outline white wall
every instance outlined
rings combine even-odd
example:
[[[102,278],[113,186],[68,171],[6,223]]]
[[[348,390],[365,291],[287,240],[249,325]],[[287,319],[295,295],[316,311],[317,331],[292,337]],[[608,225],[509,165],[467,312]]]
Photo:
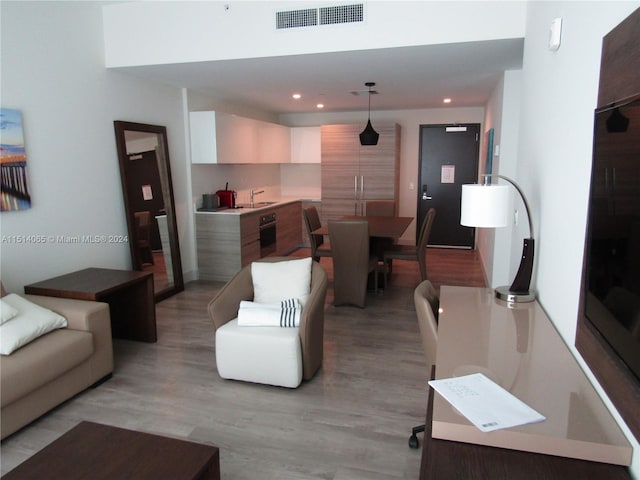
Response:
[[[496,86],[487,103],[484,124],[485,135],[490,128],[494,128],[494,145],[492,173],[504,175],[515,180],[516,175],[519,123],[520,119],[521,71],[506,71],[502,79]],[[488,284],[493,287],[508,285],[512,282],[519,263],[513,261],[513,256],[517,254],[516,261],[521,251],[514,247],[512,255],[504,252],[511,252],[511,246],[513,226],[499,229],[477,229],[477,246]],[[521,221],[527,222],[522,203],[514,189],[513,194],[514,214],[517,210]],[[483,144],[481,157],[483,162],[481,170],[484,171],[486,145]],[[518,239],[515,245],[522,246],[522,239]],[[496,180],[494,182],[505,184],[505,180]],[[499,154],[495,156],[496,146],[499,150]]]
[[[89,266],[126,269],[131,267],[129,248],[127,243],[65,244],[54,239],[58,236],[89,235],[123,235],[127,233],[113,123],[115,119],[163,125],[167,128],[181,244],[185,242],[186,180],[181,94],[179,90],[108,71],[104,68],[101,5],[95,2],[2,2],[1,7],[2,107],[22,110],[32,209],[1,214],[1,233],[5,239],[12,235],[38,235],[47,238],[46,244],[2,242],[1,279],[9,290],[21,292],[23,285]],[[185,271],[195,260],[183,252]]]
[[[517,168],[517,178],[528,195],[537,229],[537,277],[535,284],[540,302],[575,355],[580,358],[573,346],[576,326],[592,154],[593,113],[597,99],[602,38],[638,6],[639,2],[535,2],[528,5],[522,77],[522,106]],[[556,17],[563,17],[562,45],[556,53],[547,49],[549,24]],[[632,440],[635,451],[633,470],[636,476],[640,476],[639,444]],[[514,232],[512,251],[520,244],[525,231]]]

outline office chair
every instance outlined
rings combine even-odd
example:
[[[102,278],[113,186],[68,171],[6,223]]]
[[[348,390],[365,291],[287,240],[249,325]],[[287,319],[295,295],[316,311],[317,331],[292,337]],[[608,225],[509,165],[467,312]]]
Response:
[[[418,285],[414,291],[414,300],[427,368],[427,372],[431,372],[436,360],[437,342],[437,318],[439,307],[439,299],[437,291],[429,280],[425,280]],[[420,425],[413,428],[408,442],[410,447],[415,449],[419,447],[419,441],[416,434],[425,431],[425,425]]]

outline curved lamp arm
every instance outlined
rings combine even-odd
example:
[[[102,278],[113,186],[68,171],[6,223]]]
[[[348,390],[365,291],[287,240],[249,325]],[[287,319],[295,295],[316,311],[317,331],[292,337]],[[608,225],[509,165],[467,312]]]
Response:
[[[518,184],[513,180],[503,175],[495,174],[483,174],[480,176],[485,178],[485,184],[488,184],[489,177],[495,177],[500,178],[504,180],[513,185],[518,192],[524,204],[526,210],[529,227],[529,237],[532,238],[534,237],[534,233],[531,215],[529,205],[527,200],[522,190]]]
[[[497,174],[483,174],[480,176],[485,177],[485,185],[489,177],[495,177],[500,178],[511,184],[518,192],[525,206],[529,227],[529,238],[525,238],[523,242],[523,250],[519,267],[513,282],[510,287],[500,287],[496,288],[496,294],[498,298],[511,302],[527,302],[535,300],[535,294],[529,290],[533,270],[534,252],[534,237],[532,219],[528,202],[522,190],[516,182],[505,176]]]

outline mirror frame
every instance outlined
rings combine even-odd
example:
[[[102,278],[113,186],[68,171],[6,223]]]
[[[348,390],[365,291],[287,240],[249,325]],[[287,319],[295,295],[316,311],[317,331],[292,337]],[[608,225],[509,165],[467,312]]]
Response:
[[[164,207],[167,217],[167,223],[173,274],[173,285],[154,293],[156,303],[166,298],[184,290],[184,286],[175,212],[175,208],[168,147],[166,127],[162,126],[115,120],[114,124],[118,157],[119,161],[124,202],[128,230],[132,269],[141,271],[142,264],[136,241],[137,235],[135,216],[132,210],[127,187],[127,162],[130,161],[127,154],[125,131],[135,131],[155,134],[159,135],[159,147],[164,148],[164,170],[167,176],[163,180],[163,196],[170,201],[165,201]]]

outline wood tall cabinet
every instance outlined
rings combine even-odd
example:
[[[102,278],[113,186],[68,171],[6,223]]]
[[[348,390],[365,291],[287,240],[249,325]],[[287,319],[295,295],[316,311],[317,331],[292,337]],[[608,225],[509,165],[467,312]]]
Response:
[[[325,125],[321,126],[321,174],[322,222],[345,215],[363,215],[365,200],[381,199],[398,201],[400,153],[400,125],[393,123],[376,123],[374,127],[380,136],[377,146],[360,146],[359,135],[363,128],[361,124]]]

